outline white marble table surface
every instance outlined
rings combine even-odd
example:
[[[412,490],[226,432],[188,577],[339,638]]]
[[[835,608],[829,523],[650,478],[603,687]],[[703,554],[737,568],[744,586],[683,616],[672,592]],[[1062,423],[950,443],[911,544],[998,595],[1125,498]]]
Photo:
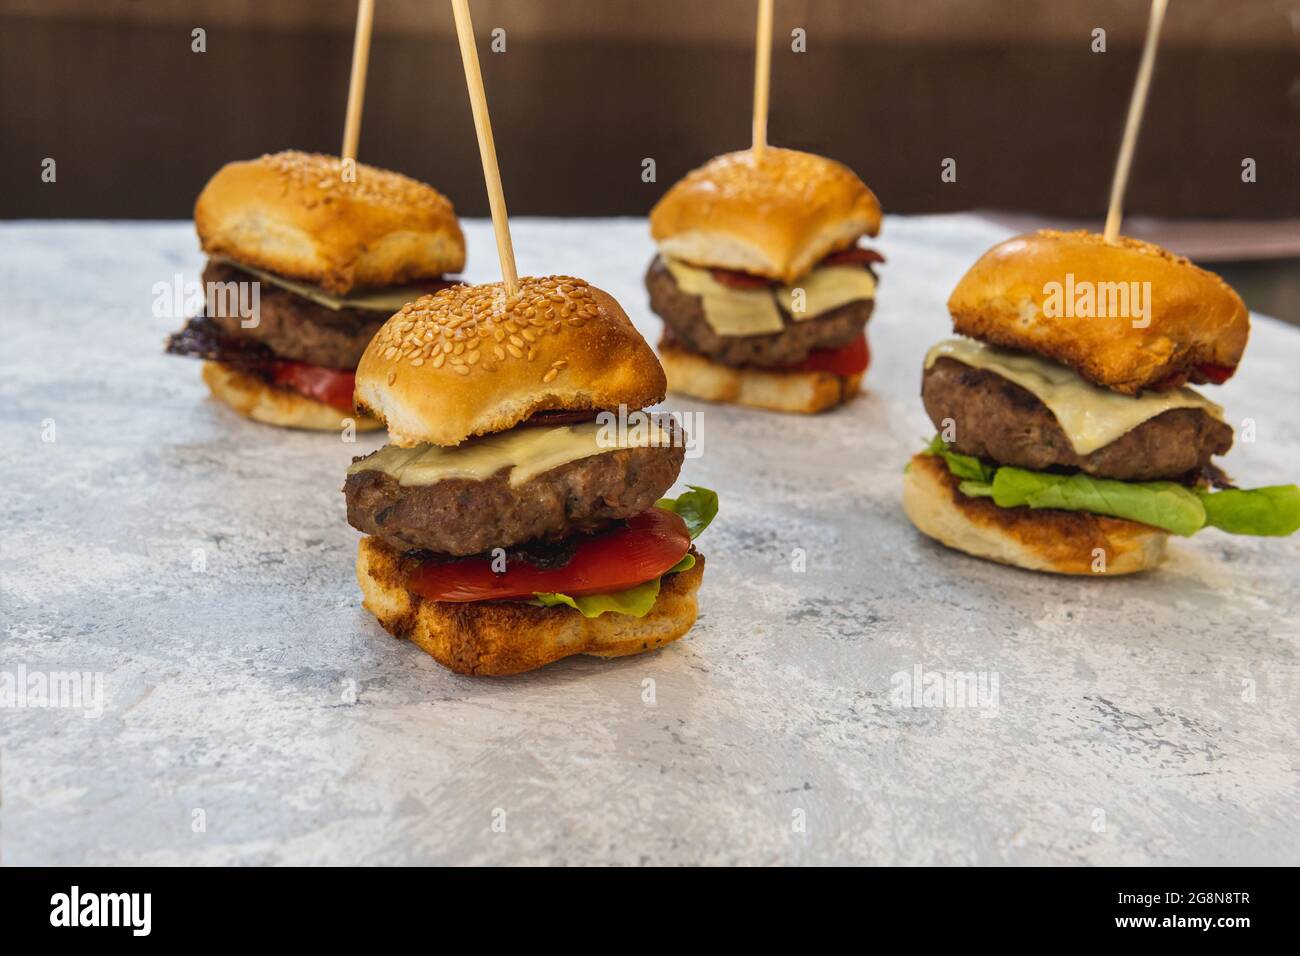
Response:
[[[462,678],[382,631],[361,607],[340,486],[349,458],[379,444],[257,426],[206,399],[195,362],[163,356],[161,342],[177,321],[152,316],[153,283],[196,274],[202,260],[189,224],[0,223],[0,440],[8,485],[1,505],[3,673],[86,672],[102,680],[103,708],[0,708],[0,860],[6,863],[656,863],[1293,863],[1300,859],[1296,796],[1300,541],[1233,538],[1211,531],[1172,546],[1161,572],[1129,580],[1072,580],[1012,570],[951,553],[918,536],[900,510],[901,466],[931,433],[917,394],[922,354],[947,328],[944,299],[964,269],[1003,233],[973,217],[891,218],[879,246],[889,256],[870,333],[875,358],[863,397],[833,415],[796,419],[669,398],[668,408],[704,412],[703,453],[681,477],[720,491],[722,513],[699,543],[709,558],[695,630],[662,652],[611,662],[579,657],[515,679]],[[1254,419],[1258,438],[1225,458],[1228,471],[1250,485],[1300,480],[1300,332],[1257,316],[1241,374],[1216,393],[1232,422]],[[516,221],[514,238],[522,273],[577,273],[615,294],[648,338],[658,332],[639,281],[652,251],[643,221]],[[899,707],[896,677],[919,669],[996,678],[997,707]],[[471,279],[492,278],[495,258],[485,223],[468,222]],[[796,548],[806,553],[806,572],[791,569]]]

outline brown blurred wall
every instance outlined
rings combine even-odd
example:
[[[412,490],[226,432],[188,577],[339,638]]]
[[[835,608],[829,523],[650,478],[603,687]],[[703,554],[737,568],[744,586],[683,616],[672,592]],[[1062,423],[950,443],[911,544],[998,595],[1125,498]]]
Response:
[[[892,213],[991,207],[1064,216],[1101,215],[1146,19],[1144,0],[778,0],[769,135],[774,143],[819,151],[849,163],[874,187]],[[0,217],[186,217],[203,182],[222,162],[288,147],[334,151],[341,137],[355,4],[314,0],[0,0]],[[747,145],[752,88],[753,0],[473,0],[475,22],[509,204],[513,215],[642,214],[675,178],[713,154]],[[1171,5],[1127,204],[1128,212],[1174,217],[1275,218],[1300,212],[1300,3],[1277,0],[1177,0]],[[450,195],[465,215],[484,215],[486,205],[461,70],[446,0],[378,0],[360,158],[426,179]],[[506,29],[507,53],[490,53],[486,39],[495,26]],[[45,156],[58,162],[57,184],[39,181]],[[957,159],[957,183],[940,182],[943,158]],[[807,53],[790,51],[790,30],[807,31]],[[190,30],[206,29],[207,53],[192,53]],[[656,159],[658,183],[641,182],[642,159]],[[1108,53],[1089,51],[1096,27],[1107,30]],[[1240,181],[1244,157],[1257,161],[1258,182]]]

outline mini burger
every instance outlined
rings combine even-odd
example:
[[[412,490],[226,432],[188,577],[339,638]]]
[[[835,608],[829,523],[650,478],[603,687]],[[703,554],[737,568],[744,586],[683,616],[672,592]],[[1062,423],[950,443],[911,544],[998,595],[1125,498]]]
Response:
[[[918,529],[953,549],[1017,567],[1067,574],[1121,575],[1153,568],[1162,560],[1169,534],[1188,536],[1210,525],[1235,534],[1287,536],[1300,528],[1300,491],[1294,485],[1238,490],[1212,460],[1230,449],[1235,434],[1218,406],[1187,385],[1220,384],[1235,373],[1249,333],[1249,315],[1239,296],[1218,277],[1150,243],[1124,238],[1109,244],[1097,233],[1044,231],[1008,240],[987,252],[958,283],[948,303],[958,337],[938,344],[926,356],[922,384],[923,406],[940,434],[905,469],[904,509]]]
[[[860,238],[878,234],[882,212],[876,196],[847,166],[804,152],[767,147],[759,159],[749,150],[717,157],[676,183],[650,212],[650,228],[659,251],[646,276],[651,306],[665,324],[660,350],[671,390],[696,397],[789,412],[813,413],[839,405],[857,393],[869,360],[864,328],[875,303],[877,252],[859,246]]]
[[[696,487],[674,499],[662,497],[676,481],[685,453],[685,437],[675,419],[641,411],[665,397],[665,375],[656,357],[611,296],[575,277],[521,278],[516,294],[507,294],[502,284],[457,286],[407,304],[384,325],[366,349],[356,373],[356,406],[387,426],[391,444],[351,464],[344,487],[349,524],[362,532],[356,571],[366,607],[392,635],[408,638],[453,672],[482,675],[513,675],[577,653],[614,657],[654,650],[683,636],[695,621],[704,560],[691,544],[718,510],[714,493]]]
[[[352,403],[355,367],[371,338],[389,316],[408,301],[448,285],[443,275],[464,269],[465,243],[451,203],[431,187],[399,174],[361,164],[345,170],[338,157],[284,152],[226,165],[206,184],[195,207],[195,223],[202,248],[209,258],[203,273],[206,309],[168,340],[168,352],[204,359],[203,377],[214,396],[254,420],[289,427],[337,430],[344,419],[352,418],[359,430],[381,427],[370,418],[356,418]],[[256,310],[230,308],[235,299],[257,303]],[[255,297],[239,296],[249,285],[258,291]]]

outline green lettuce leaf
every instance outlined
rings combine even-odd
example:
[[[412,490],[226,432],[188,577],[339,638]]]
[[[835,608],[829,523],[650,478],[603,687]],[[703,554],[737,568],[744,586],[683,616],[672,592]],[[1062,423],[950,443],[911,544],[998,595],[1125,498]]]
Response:
[[[1206,523],[1229,533],[1270,536],[1286,536],[1300,530],[1300,488],[1294,485],[1264,487],[1256,489],[1230,489],[1214,492],[1199,488],[1197,492],[1206,514]]]
[[[608,612],[618,613],[640,618],[649,612],[657,599],[661,587],[662,577],[631,588],[617,592],[576,597],[560,593],[538,593],[530,603],[542,606],[568,605],[589,618],[594,618]],[[695,557],[688,553],[675,565],[667,571],[665,575],[687,570],[695,565]]]
[[[1034,472],[1008,466],[997,468],[992,484],[992,500],[1001,507],[1052,508],[1071,511],[1083,511],[1141,522],[1179,535],[1190,536],[1206,524],[1206,509],[1194,491],[1174,482],[1127,482],[1098,478],[1081,473],[1062,475]]]
[[[1205,488],[1190,488],[1170,481],[1128,482],[1093,477],[1080,473],[1065,475],[1030,471],[1009,466],[992,467],[973,457],[955,453],[936,435],[925,452],[942,457],[953,475],[961,479],[959,490],[970,497],[991,497],[999,507],[1051,508],[1107,515],[1144,523],[1186,537],[1209,525],[1232,534],[1286,536],[1300,530],[1300,489],[1293,485],[1248,489],[1231,489],[1215,492]]]
[[[940,435],[936,434],[926,450],[927,454],[937,455],[943,458],[952,474],[963,479],[983,483],[992,482],[996,468],[985,464],[977,457],[965,455],[951,451]]]
[[[706,529],[718,512],[718,497],[715,491],[697,486],[688,485],[689,491],[674,499],[664,498],[657,501],[655,506],[678,514],[685,522],[691,538],[695,539],[702,531]]]

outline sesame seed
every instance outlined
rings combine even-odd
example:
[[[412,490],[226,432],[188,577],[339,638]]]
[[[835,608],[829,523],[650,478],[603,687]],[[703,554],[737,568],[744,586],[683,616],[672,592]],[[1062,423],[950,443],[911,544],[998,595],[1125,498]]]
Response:
[[[340,157],[292,151],[262,156],[250,164],[269,168],[283,182],[322,196],[306,196],[304,202],[318,201],[328,203],[338,199],[358,200],[395,212],[406,221],[418,216],[420,222],[430,213],[451,218],[454,214],[450,201],[428,185],[397,173],[364,164],[357,164],[355,180],[343,179]]]
[[[385,359],[438,369],[446,364],[460,374],[469,374],[472,367],[495,370],[497,364],[513,359],[537,360],[541,340],[548,335],[563,334],[565,326],[580,327],[587,318],[596,318],[600,312],[588,285],[581,280],[563,276],[521,278],[519,295],[508,296],[500,283],[477,286],[454,286],[408,304],[382,328],[376,338]],[[477,351],[484,340],[492,344],[492,360]],[[550,371],[558,371],[566,366],[552,364]]]

